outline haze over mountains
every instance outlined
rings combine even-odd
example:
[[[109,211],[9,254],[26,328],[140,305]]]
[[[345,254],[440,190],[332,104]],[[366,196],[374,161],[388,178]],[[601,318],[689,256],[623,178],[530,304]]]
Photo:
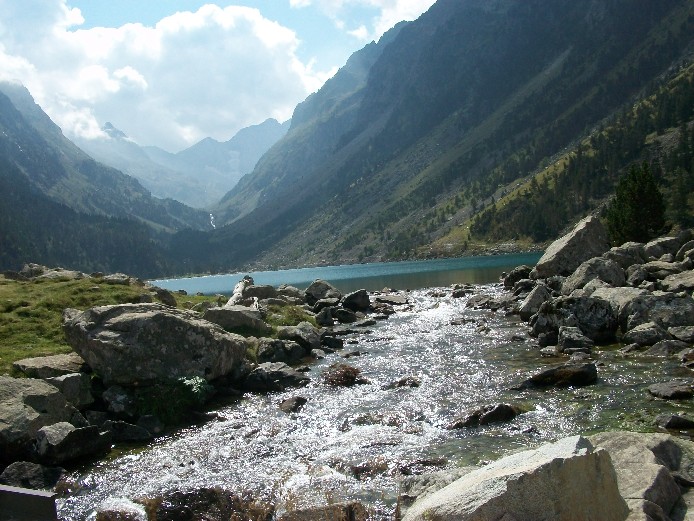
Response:
[[[112,127],[108,150],[92,144],[91,154],[139,178],[152,193],[184,200],[193,206],[210,207],[218,228],[210,230],[209,214],[171,201],[155,199],[138,181],[93,161],[63,137],[24,95],[0,96],[1,152],[3,171],[24,179],[32,197],[44,197],[68,207],[78,221],[83,214],[130,219],[147,238],[146,267],[133,272],[148,276],[175,273],[228,271],[250,265],[269,267],[395,259],[464,251],[471,236],[456,235],[460,228],[468,229],[485,208],[497,210],[495,202],[597,133],[606,132],[615,119],[680,75],[690,74],[694,41],[694,5],[687,1],[620,0],[575,2],[567,0],[440,0],[415,22],[401,24],[351,57],[342,69],[318,91],[296,107],[289,130],[272,119],[222,144],[208,139],[178,154],[137,147]],[[601,190],[582,195],[582,205],[560,215],[548,233],[603,203],[621,170],[631,161],[651,154],[650,141],[641,138],[627,153],[614,141],[615,159],[599,182],[587,181],[583,185],[601,185]],[[50,250],[24,245],[19,249],[10,244],[1,267],[15,269],[21,261],[50,262]],[[223,173],[245,174],[221,200],[211,201],[202,195]],[[4,210],[0,216],[1,234],[21,225],[35,231],[37,215],[9,218]],[[662,124],[676,128],[694,118],[692,106]],[[78,258],[59,257],[64,265],[80,269],[90,254],[87,245]],[[516,228],[509,237],[497,232],[498,241],[533,239],[532,233]],[[112,271],[125,270],[123,258],[97,255]],[[2,208],[18,205],[7,194]]]

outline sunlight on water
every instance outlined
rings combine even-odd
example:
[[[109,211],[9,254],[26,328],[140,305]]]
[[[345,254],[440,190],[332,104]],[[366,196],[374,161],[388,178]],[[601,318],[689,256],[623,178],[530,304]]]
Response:
[[[403,474],[479,463],[508,452],[572,434],[624,426],[645,429],[657,411],[643,404],[644,387],[663,375],[663,364],[626,363],[614,349],[601,353],[600,384],[584,388],[518,392],[509,388],[550,362],[540,358],[535,344],[527,335],[525,325],[501,313],[466,309],[467,298],[433,297],[428,289],[409,292],[411,307],[350,338],[358,343],[346,345],[345,352],[359,350],[362,354],[345,361],[359,368],[370,383],[349,388],[332,388],[322,383],[321,374],[332,363],[343,360],[339,352],[311,365],[309,387],[264,396],[250,395],[217,411],[222,420],[186,429],[155,442],[143,450],[127,453],[71,477],[81,485],[78,493],[59,502],[61,519],[82,520],[105,499],[113,497],[154,497],[167,491],[218,485],[234,491],[252,490],[256,495],[297,506],[351,498],[392,507],[397,494],[397,478]],[[502,402],[514,403],[529,410],[512,421],[478,428],[448,430],[445,426],[466,409]],[[299,413],[285,414],[277,408],[283,398],[304,395],[309,400]],[[407,376],[417,376],[421,386],[387,389],[387,385]],[[492,295],[501,293],[499,285],[485,285],[478,289]],[[630,401],[638,402],[642,413],[637,415]]]

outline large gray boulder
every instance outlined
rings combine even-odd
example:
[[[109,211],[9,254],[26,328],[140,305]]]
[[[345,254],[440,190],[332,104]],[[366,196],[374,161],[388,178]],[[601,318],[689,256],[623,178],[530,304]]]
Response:
[[[530,292],[520,304],[518,309],[521,319],[526,321],[530,319],[533,315],[537,313],[543,303],[548,301],[552,298],[550,290],[543,284],[537,284]]]
[[[572,231],[551,244],[537,263],[533,271],[533,278],[545,278],[557,275],[569,275],[583,262],[591,258],[599,256],[609,250],[610,246],[606,230],[598,218],[593,216],[589,216],[578,222]]]
[[[17,379],[0,375],[0,462],[6,462],[16,459],[22,455],[26,449],[29,442],[33,439],[40,428],[54,423],[76,421],[80,415],[76,408],[67,402],[64,395],[55,387],[42,380],[25,378]]]
[[[650,241],[644,246],[644,250],[647,256],[654,259],[658,259],[665,254],[670,254],[675,255],[678,251],[682,244],[679,238],[675,237],[660,237]]]
[[[104,454],[110,451],[112,438],[110,432],[100,432],[99,427],[93,426],[78,428],[67,422],[62,422],[43,427],[36,433],[36,451],[41,463],[54,465]]]
[[[694,289],[694,270],[689,270],[680,273],[667,275],[660,283],[660,286],[663,290],[671,292],[677,292],[684,291],[691,293]]]
[[[599,257],[595,257],[584,262],[570,275],[565,280],[562,287],[562,293],[569,296],[574,290],[583,288],[587,284],[596,279],[600,280],[614,287],[623,286],[626,282],[624,271],[616,262]]]
[[[260,311],[240,305],[228,305],[223,307],[213,307],[204,312],[203,318],[208,321],[218,325],[228,332],[249,332],[259,336],[270,334],[273,328],[265,322]]]
[[[63,315],[63,328],[68,342],[103,379],[106,384],[134,385],[194,376],[201,377],[209,381],[241,369],[248,344],[244,338],[225,331],[219,326],[203,319],[193,312],[175,309],[158,304],[126,304],[122,305],[95,307],[83,312],[68,308]]]
[[[323,280],[317,279],[305,289],[305,298],[307,303],[312,306],[319,300],[330,298],[342,299],[342,295],[340,291],[329,283]]]
[[[293,369],[284,363],[280,362],[274,363],[267,362],[259,365],[247,376],[243,386],[247,390],[257,392],[280,392],[292,387],[302,387],[308,384],[309,378],[304,374]]]
[[[306,353],[310,353],[311,350],[320,348],[321,344],[321,339],[320,332],[318,329],[308,322],[301,322],[295,326],[278,326],[277,338],[283,340],[290,340],[296,342],[305,349]]]
[[[567,297],[563,296],[554,299],[543,304],[538,312],[530,319],[531,334],[536,337],[543,333],[557,334],[560,326],[579,327],[584,335],[597,343],[609,342],[614,339],[618,326],[617,316],[610,303],[604,300],[592,297]]]
[[[645,252],[643,243],[633,242],[628,242],[619,246],[613,247],[602,255],[603,258],[610,260],[619,264],[621,268],[626,270],[629,266],[643,264],[648,261],[648,257]]]
[[[368,310],[371,304],[370,299],[368,292],[364,289],[360,289],[344,296],[344,298],[342,302],[342,306],[353,311],[364,311]]]
[[[442,521],[447,520],[466,521],[533,520],[546,519],[556,521],[592,520],[597,521],[621,521],[627,518],[628,506],[619,494],[616,475],[607,451],[594,449],[588,440],[579,436],[573,436],[535,449],[511,455],[469,473],[445,487],[415,502],[406,513],[402,521]]]
[[[17,361],[13,363],[13,368],[21,372],[28,377],[42,379],[83,372],[88,372],[89,368],[83,359],[76,353],[72,353],[24,359]]]
[[[91,391],[91,376],[85,373],[72,373],[45,379],[46,381],[60,390],[69,402],[77,408],[81,410],[92,404],[95,401]]]
[[[618,287],[614,288],[610,287],[603,287],[595,290],[591,295],[591,297],[601,299],[607,302],[611,305],[618,317],[624,307],[631,303],[631,301],[638,297],[649,294],[649,292],[643,289],[631,287]]]
[[[694,325],[694,299],[688,296],[666,292],[653,292],[638,296],[632,299],[621,308],[619,314],[619,323],[623,332],[648,322],[654,322],[666,329],[671,327],[686,326]]]

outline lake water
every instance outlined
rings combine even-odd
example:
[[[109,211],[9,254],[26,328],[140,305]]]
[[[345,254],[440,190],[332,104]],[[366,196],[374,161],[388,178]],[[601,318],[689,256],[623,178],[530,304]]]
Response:
[[[236,283],[246,275],[251,275],[256,285],[267,285],[276,286],[287,284],[303,289],[317,279],[327,280],[344,293],[362,289],[374,291],[387,287],[398,289],[414,289],[446,286],[457,283],[468,283],[481,284],[498,281],[500,274],[522,264],[534,265],[540,257],[542,253],[526,253],[417,261],[411,261],[302,268],[285,270],[227,274],[185,278],[164,279],[151,281],[155,285],[172,291],[183,290],[192,294],[199,292],[206,294],[231,294]]]

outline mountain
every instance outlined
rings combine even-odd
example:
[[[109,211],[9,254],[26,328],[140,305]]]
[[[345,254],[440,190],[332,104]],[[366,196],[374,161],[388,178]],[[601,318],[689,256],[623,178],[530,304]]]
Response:
[[[582,140],[605,119],[630,106],[665,73],[685,58],[694,44],[694,4],[685,0],[654,2],[647,0],[555,0],[440,0],[415,22],[405,24],[358,52],[321,90],[296,109],[289,132],[262,157],[255,168],[213,210],[218,224],[226,225],[205,236],[186,232],[174,249],[194,266],[207,261],[219,266],[239,266],[250,262],[267,266],[346,262],[368,259],[396,259],[416,255],[416,248],[432,243],[488,202],[497,190],[509,190],[515,183],[547,165],[551,159]],[[182,245],[199,243],[186,254]]]
[[[113,168],[100,164],[64,137],[59,127],[53,123],[35,102],[26,88],[20,85],[9,83],[0,83],[0,159],[23,173],[32,188],[54,201],[62,204],[77,212],[111,217],[135,219],[161,231],[172,232],[184,228],[206,229],[210,227],[208,213],[192,209],[172,200],[160,200],[155,198],[135,179]]]
[[[242,129],[228,141],[221,142],[208,138],[174,155],[157,147],[140,147],[110,123],[106,123],[103,128],[106,137],[91,139],[75,138],[75,143],[96,159],[136,178],[157,197],[174,199],[195,208],[205,208],[217,203],[225,193],[232,189],[243,175],[252,171],[259,158],[287,132],[290,123],[281,124],[271,118],[261,124]]]

